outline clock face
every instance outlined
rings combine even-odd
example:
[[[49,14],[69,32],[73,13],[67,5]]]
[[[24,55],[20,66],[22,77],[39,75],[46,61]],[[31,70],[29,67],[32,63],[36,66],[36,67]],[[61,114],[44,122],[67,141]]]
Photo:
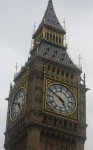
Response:
[[[23,113],[25,105],[25,92],[23,88],[21,88],[16,94],[13,100],[11,107],[11,120],[13,121],[20,117]]]
[[[68,115],[72,114],[75,110],[76,108],[76,101],[74,96],[70,90],[64,86],[60,84],[52,84],[52,85],[48,87],[46,94],[46,98],[49,105],[56,113],[67,116]]]

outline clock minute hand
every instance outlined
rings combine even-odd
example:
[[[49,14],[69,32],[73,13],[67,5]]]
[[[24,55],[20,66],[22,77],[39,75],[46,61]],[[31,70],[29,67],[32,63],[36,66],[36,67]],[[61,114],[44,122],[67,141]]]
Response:
[[[59,98],[61,101],[64,107],[66,112],[67,112],[67,110],[63,99],[59,96]]]
[[[18,103],[19,108],[22,112],[21,108],[20,103]]]
[[[63,104],[64,107],[66,112],[68,113],[68,112],[64,103]]]
[[[49,89],[55,96],[56,94],[56,96],[62,103],[64,106],[64,100],[58,95],[53,91],[50,89]]]

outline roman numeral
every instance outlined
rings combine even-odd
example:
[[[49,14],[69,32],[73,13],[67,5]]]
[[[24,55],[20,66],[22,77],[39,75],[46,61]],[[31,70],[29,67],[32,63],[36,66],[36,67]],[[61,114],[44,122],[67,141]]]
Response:
[[[51,100],[47,102],[52,103],[55,102],[53,101],[55,100]]]
[[[70,101],[72,102],[69,101],[70,104],[74,105],[76,103],[72,101]]]

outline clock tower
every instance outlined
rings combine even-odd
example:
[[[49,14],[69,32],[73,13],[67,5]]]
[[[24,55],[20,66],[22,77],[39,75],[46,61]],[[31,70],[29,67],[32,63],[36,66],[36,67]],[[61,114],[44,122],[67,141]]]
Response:
[[[84,145],[86,138],[86,93],[87,89],[85,83],[85,74],[83,79],[81,79],[81,73],[82,73],[81,69],[76,66],[73,62],[69,56],[67,52],[67,46],[65,42],[65,38],[66,32],[61,25],[58,20],[54,10],[52,0],[49,0],[48,5],[43,18],[38,28],[32,37],[34,42],[33,47],[30,51],[30,56],[25,64],[25,66],[21,68],[20,72],[15,75],[14,80],[14,85],[10,84],[10,91],[8,101],[8,107],[6,128],[5,137],[5,146],[4,144],[6,150],[84,150]]]

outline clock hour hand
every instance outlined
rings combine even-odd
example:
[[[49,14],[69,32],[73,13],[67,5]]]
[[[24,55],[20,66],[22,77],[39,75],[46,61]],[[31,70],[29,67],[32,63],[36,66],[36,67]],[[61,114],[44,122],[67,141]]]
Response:
[[[18,106],[21,111],[21,108],[20,103],[15,103],[13,104],[18,105]]]
[[[62,98],[49,88],[50,91],[62,102],[63,106],[65,105],[64,102],[64,100]]]

